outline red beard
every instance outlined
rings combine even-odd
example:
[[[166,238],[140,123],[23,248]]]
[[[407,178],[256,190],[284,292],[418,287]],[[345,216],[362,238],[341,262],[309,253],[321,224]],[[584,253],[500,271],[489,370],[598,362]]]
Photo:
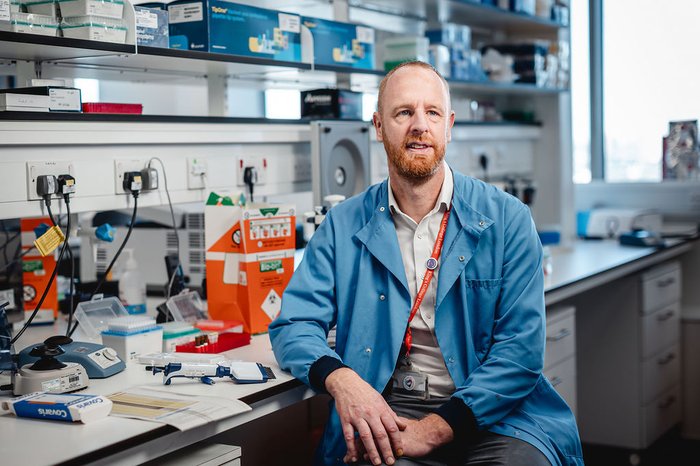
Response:
[[[384,144],[390,162],[396,169],[399,175],[406,179],[417,181],[425,180],[434,174],[444,159],[445,155],[445,145],[439,144],[431,138],[427,137],[423,137],[419,138],[408,136],[404,139],[400,145],[392,145],[388,140],[385,133],[383,134]],[[431,145],[432,150],[424,155],[412,154],[408,154],[407,145],[411,143],[419,143]]]

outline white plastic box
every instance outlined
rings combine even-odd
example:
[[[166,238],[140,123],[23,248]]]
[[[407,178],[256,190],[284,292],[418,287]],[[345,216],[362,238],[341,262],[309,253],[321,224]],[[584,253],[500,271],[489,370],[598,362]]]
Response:
[[[59,25],[55,18],[49,16],[26,13],[19,12],[19,13],[12,12],[9,23],[4,24],[2,28],[14,32],[42,35],[47,36],[58,36]]]
[[[61,29],[65,37],[123,44],[126,42],[127,27],[125,22],[121,19],[105,18],[93,16],[82,16],[80,17],[74,17],[64,18],[61,24]]]
[[[123,14],[124,4],[123,0],[58,0],[60,10],[62,18],[86,16],[96,16],[110,18],[121,19]]]
[[[383,44],[383,51],[384,68],[387,72],[403,62],[416,60],[418,61],[429,62],[429,40],[427,37],[407,36],[386,38]]]
[[[58,4],[56,0],[20,0],[20,2],[26,9],[30,13],[50,16],[55,18],[58,14]]]

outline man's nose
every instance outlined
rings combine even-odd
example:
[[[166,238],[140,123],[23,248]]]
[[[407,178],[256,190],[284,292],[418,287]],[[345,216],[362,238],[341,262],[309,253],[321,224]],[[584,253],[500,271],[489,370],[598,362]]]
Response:
[[[420,135],[428,131],[428,124],[426,116],[424,112],[417,111],[413,115],[410,128],[411,132],[415,134]]]

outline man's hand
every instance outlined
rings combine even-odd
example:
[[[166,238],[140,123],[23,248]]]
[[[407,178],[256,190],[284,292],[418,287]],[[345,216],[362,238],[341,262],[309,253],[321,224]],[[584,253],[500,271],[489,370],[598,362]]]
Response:
[[[427,455],[437,448],[452,441],[454,437],[454,432],[448,423],[440,416],[436,414],[431,414],[420,420],[413,420],[400,417],[399,421],[406,424],[406,428],[402,430],[400,434],[404,445],[404,455],[415,458],[420,458]]]
[[[355,443],[355,432],[358,432],[360,440],[371,462],[375,465],[381,464],[382,458],[387,465],[394,465],[395,457],[403,454],[403,445],[400,432],[406,425],[391,409],[381,395],[349,368],[341,368],[332,372],[327,378],[325,383],[327,391],[334,398],[337,411],[339,415],[347,448],[347,453],[344,458],[344,462],[357,462],[362,456]]]

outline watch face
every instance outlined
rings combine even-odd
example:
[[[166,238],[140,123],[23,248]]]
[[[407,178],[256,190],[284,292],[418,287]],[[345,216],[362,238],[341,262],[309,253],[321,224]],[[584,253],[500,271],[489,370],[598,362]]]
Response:
[[[232,239],[235,244],[240,245],[241,243],[241,231],[239,230],[235,230],[232,235]]]
[[[34,286],[30,285],[24,285],[23,288],[23,298],[25,302],[29,302],[33,300],[36,296],[36,289]]]

